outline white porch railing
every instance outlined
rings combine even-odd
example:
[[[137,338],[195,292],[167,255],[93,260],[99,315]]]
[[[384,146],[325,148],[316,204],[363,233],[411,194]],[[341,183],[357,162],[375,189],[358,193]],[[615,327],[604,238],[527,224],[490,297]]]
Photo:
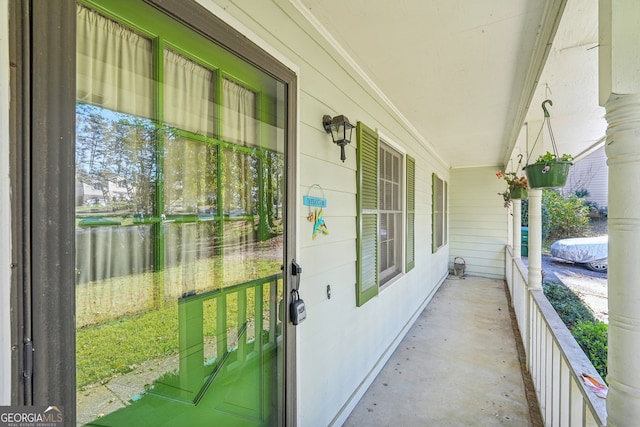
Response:
[[[520,258],[514,258],[512,248],[507,245],[506,256],[506,275],[509,292],[526,352],[527,366],[533,381],[545,426],[606,426],[606,400],[597,396],[583,383],[582,374],[587,374],[603,383],[602,379],[544,295],[542,289],[529,289],[527,281],[527,269]]]

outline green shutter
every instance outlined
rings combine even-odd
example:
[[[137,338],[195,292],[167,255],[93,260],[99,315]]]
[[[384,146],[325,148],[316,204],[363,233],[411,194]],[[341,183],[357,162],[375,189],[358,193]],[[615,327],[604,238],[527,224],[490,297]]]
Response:
[[[443,235],[442,244],[445,245],[448,243],[448,185],[447,181],[443,181],[443,205],[442,209],[443,221],[442,219],[443,225],[443,229],[442,231]]]
[[[360,122],[357,123],[357,139],[358,147],[357,166],[358,170],[357,179],[357,213],[358,217],[357,242],[357,293],[356,298],[357,306],[361,306],[369,300],[378,294],[378,182],[378,137],[377,133]]]
[[[432,253],[436,252],[438,248],[437,243],[437,194],[438,188],[437,183],[438,177],[434,172],[432,175]]]
[[[406,158],[406,262],[405,271],[407,272],[414,268],[415,264],[415,236],[414,232],[415,222],[415,159],[408,155]]]

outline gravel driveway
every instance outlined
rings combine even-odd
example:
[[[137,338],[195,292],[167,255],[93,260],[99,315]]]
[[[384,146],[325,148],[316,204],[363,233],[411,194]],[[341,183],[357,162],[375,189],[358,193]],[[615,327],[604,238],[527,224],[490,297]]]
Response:
[[[608,324],[608,305],[607,272],[594,272],[578,264],[563,261],[553,257],[543,255],[542,259],[543,281],[555,281],[560,282],[569,288],[581,298],[585,304],[591,308],[596,318]]]

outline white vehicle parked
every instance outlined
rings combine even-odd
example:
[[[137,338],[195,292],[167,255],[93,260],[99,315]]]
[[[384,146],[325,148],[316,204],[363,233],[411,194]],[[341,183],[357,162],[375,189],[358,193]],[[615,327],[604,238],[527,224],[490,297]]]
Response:
[[[552,256],[576,263],[582,264],[593,271],[606,272],[608,267],[608,235],[603,236],[582,238],[572,238],[559,240],[553,243],[550,248]]]

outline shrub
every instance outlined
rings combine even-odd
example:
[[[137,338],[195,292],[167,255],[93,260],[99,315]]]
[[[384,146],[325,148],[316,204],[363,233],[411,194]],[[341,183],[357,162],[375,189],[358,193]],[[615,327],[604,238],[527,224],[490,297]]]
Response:
[[[584,200],[574,195],[564,198],[558,190],[543,190],[541,211],[542,219],[542,239],[544,240],[548,238],[554,240],[569,237],[585,236],[589,230],[589,208],[584,204]],[[528,226],[528,200],[522,200],[521,222],[523,226]]]
[[[551,218],[548,237],[554,240],[569,237],[585,236],[589,229],[588,208],[583,204],[583,200],[574,195],[565,198],[559,191],[551,190],[544,190],[542,198],[542,203],[548,210]]]
[[[570,330],[580,323],[585,322],[595,322],[596,320],[593,313],[572,290],[560,283],[555,282],[543,283],[543,292],[560,317]]]
[[[599,206],[597,202],[585,199],[591,194],[587,189],[578,189],[573,194],[577,197],[583,199],[583,203],[587,208],[587,212],[590,217],[607,217],[608,211],[606,206]]]
[[[561,283],[549,282],[543,284],[543,292],[547,298],[576,340],[602,378],[606,378],[607,370],[608,325],[597,320],[592,312],[575,293]]]
[[[573,193],[576,197],[581,198],[585,198],[590,195],[590,192],[586,189],[581,189],[577,190]]]
[[[608,333],[608,325],[599,321],[593,322],[579,322],[571,331],[576,340],[590,360],[602,378],[606,378],[607,372]]]

